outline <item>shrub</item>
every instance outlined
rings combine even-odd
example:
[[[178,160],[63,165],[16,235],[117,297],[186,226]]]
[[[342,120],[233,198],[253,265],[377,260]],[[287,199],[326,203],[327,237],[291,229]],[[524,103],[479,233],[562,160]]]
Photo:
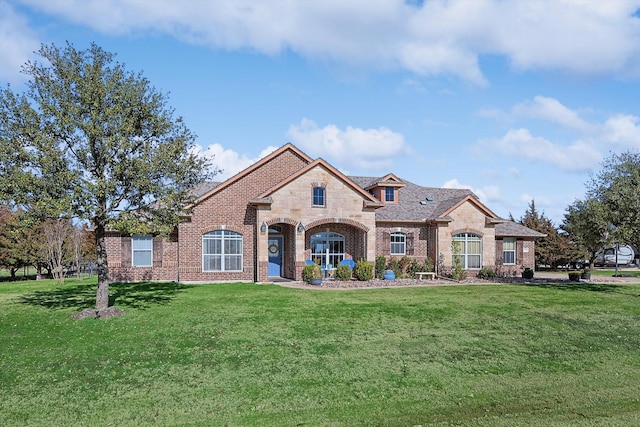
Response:
[[[409,264],[407,271],[407,276],[412,277],[410,278],[415,278],[417,272],[434,272],[434,264],[430,257],[426,257],[422,263],[417,260],[413,259]]]
[[[316,264],[308,264],[304,266],[302,273],[302,280],[308,283],[311,279],[315,279],[322,278],[322,271],[320,267]]]
[[[362,281],[370,281],[373,277],[373,265],[363,260],[358,260],[355,266],[353,273],[356,279]]]
[[[336,280],[346,281],[351,280],[352,273],[351,269],[349,265],[343,264],[337,266],[337,268],[334,276]]]
[[[490,280],[495,278],[495,273],[492,269],[488,268],[485,267],[480,270],[477,275],[477,278],[486,280]]]
[[[532,279],[534,275],[534,271],[530,268],[525,268],[523,272],[522,273],[522,278],[527,279]]]
[[[383,278],[384,273],[386,265],[386,259],[384,255],[378,255],[375,260],[375,276],[380,279]]]

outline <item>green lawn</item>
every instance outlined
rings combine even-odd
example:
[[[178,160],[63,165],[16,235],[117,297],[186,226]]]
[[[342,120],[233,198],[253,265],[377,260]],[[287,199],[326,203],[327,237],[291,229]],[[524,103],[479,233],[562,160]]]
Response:
[[[95,282],[69,280],[60,287],[50,282],[0,282],[0,426],[137,426],[160,425],[218,426],[404,426],[427,425],[482,426],[640,426],[640,285],[571,284],[454,286],[343,291],[301,290],[269,285],[242,284],[186,285],[148,283],[111,285],[115,304],[126,311],[125,317],[106,320],[72,320],[71,315],[94,303]]]

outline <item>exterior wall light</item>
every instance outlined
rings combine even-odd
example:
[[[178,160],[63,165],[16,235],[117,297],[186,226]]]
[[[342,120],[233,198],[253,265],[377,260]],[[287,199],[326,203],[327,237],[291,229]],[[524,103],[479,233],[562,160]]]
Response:
[[[260,227],[260,229],[261,233],[265,233],[267,229],[267,226],[265,222],[263,222]]]
[[[304,231],[304,227],[302,223],[300,222],[297,227],[297,231],[298,233],[302,233]]]

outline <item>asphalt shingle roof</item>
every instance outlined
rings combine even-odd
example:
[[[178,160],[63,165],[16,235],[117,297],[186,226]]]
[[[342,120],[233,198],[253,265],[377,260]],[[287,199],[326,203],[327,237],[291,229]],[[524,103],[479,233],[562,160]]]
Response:
[[[422,222],[426,220],[434,220],[440,217],[445,212],[466,197],[471,196],[477,199],[477,197],[471,190],[465,189],[452,189],[444,188],[424,187],[405,180],[401,181],[406,185],[398,189],[398,204],[389,204],[376,210],[376,220],[381,221],[401,221]],[[380,178],[350,176],[349,178],[355,183],[363,188],[370,186],[372,182],[377,182]]]

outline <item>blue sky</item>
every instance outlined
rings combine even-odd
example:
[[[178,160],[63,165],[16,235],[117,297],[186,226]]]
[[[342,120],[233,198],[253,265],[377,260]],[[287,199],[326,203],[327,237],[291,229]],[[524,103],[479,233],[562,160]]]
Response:
[[[278,147],[290,141],[311,156],[324,158],[348,175],[382,176],[390,173],[424,186],[470,188],[499,216],[521,218],[531,200],[559,225],[568,204],[584,195],[585,184],[608,154],[640,149],[640,1],[499,1],[489,0],[409,1],[377,0],[324,1],[72,0],[0,0],[0,83],[21,92],[25,80],[19,69],[42,44],[70,42],[80,50],[94,41],[133,71],[142,71],[157,89],[169,94],[169,103],[197,135],[198,149],[224,171],[217,179],[226,179]]]

